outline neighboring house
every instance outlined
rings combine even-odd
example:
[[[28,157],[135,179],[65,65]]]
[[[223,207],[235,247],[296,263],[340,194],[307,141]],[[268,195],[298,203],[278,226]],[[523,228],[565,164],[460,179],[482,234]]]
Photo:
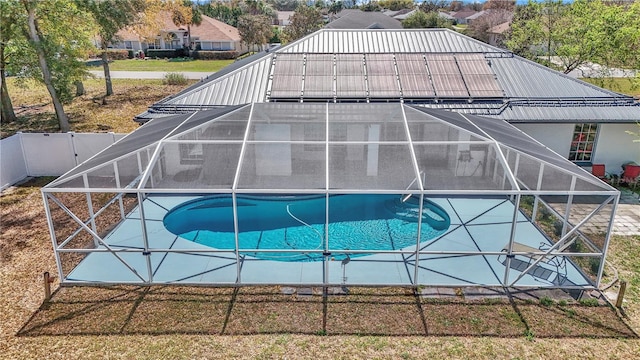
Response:
[[[582,166],[598,163],[606,164],[608,171],[617,172],[626,161],[640,162],[640,147],[626,131],[637,131],[637,123],[640,119],[640,105],[634,98],[594,86],[518,56],[510,52],[481,42],[451,30],[440,29],[370,30],[340,30],[324,29],[282,47],[258,54],[155,104],[135,119],[140,122],[177,113],[257,102],[356,102],[363,103],[386,102],[402,102],[429,108],[443,109],[507,121],[564,157]]]
[[[346,9],[331,17],[332,20],[324,28],[331,29],[402,29],[402,25],[400,21],[388,16],[381,12],[364,12],[358,9]]]
[[[410,10],[406,9],[404,9],[408,11],[402,11],[398,14],[392,17],[397,20],[402,21],[406,19],[414,14],[418,11],[421,11],[417,9]]]
[[[453,18],[457,25],[458,24],[467,24],[468,20],[467,19],[471,16],[475,15],[477,12],[473,10],[465,10],[467,9],[456,12],[450,14]]]
[[[487,30],[487,32],[489,35],[489,43],[490,45],[502,47],[504,42],[506,33],[510,28],[510,22],[505,22],[494,26]]]
[[[448,20],[455,23],[456,19],[448,13],[446,12],[441,11],[439,12],[438,13],[439,17],[443,18],[444,19]]]
[[[277,17],[275,25],[282,27],[285,27],[291,24],[291,17],[293,16],[295,12],[293,11],[277,11]]]
[[[242,45],[240,36],[237,28],[231,26],[202,14],[202,21],[200,25],[191,25],[191,39],[193,49],[225,51],[238,51],[240,54],[246,52],[246,48]],[[187,26],[177,26],[172,22],[168,13],[162,17],[162,24],[160,34],[153,39],[143,39],[131,29],[127,28],[118,32],[121,41],[113,46],[113,48],[137,50],[156,49],[177,49],[189,47]]]
[[[418,9],[402,9],[398,10],[387,10],[383,12],[383,14],[401,21],[405,19],[416,11]]]
[[[487,14],[487,13],[488,12],[483,10],[475,13],[465,18],[467,24],[471,25],[475,20]]]

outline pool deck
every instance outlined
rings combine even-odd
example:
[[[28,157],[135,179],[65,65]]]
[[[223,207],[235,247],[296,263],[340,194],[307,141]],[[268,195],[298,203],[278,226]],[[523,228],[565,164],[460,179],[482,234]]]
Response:
[[[169,209],[194,197],[149,197],[143,204],[150,249],[186,250],[183,252],[154,252],[143,254],[144,245],[139,210],[135,210],[103,239],[110,247],[117,251],[117,256],[110,252],[96,252],[88,254],[65,278],[64,284],[146,283],[161,284],[201,284],[232,285],[240,283],[248,285],[280,284],[285,285],[322,285],[326,270],[328,285],[357,285],[500,286],[505,278],[506,255],[419,254],[417,276],[415,254],[378,254],[353,258],[343,267],[342,261],[328,261],[325,268],[322,262],[288,262],[265,260],[242,255],[237,258],[235,252],[224,252],[178,237],[165,229],[162,220]],[[514,206],[509,200],[496,199],[437,198],[431,200],[446,210],[451,218],[451,225],[445,234],[433,240],[421,243],[421,251],[480,251],[501,252],[509,242]],[[572,262],[552,258],[543,260],[528,273],[520,278],[513,286],[547,287],[571,287],[592,285]],[[514,242],[536,249],[550,247],[551,243],[524,215],[518,214]],[[532,257],[518,255],[512,259],[507,284],[511,284],[533,261]],[[404,250],[415,250],[414,246]]]

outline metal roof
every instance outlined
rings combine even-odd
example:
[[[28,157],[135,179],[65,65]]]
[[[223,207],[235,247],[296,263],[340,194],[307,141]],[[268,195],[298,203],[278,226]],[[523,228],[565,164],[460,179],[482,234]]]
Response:
[[[640,108],[633,98],[594,86],[492,46],[447,29],[391,30],[335,30],[323,29],[286,46],[260,53],[232,65],[209,78],[155,104],[147,112],[137,116],[137,120],[143,122],[155,117],[238,104],[283,101],[341,102],[364,101],[403,101],[426,106],[503,119],[513,122],[573,122],[585,120],[599,122],[633,122],[640,119]],[[449,62],[433,61],[445,56]]]
[[[506,51],[481,42],[448,29],[410,29],[350,30],[323,29],[281,48],[280,52],[323,53],[433,53],[490,52],[507,53]]]
[[[603,89],[548,68],[526,59],[514,55],[513,57],[494,57],[488,56],[492,68],[499,82],[506,93],[507,97],[524,98],[573,98],[606,97],[625,97],[625,96]]]

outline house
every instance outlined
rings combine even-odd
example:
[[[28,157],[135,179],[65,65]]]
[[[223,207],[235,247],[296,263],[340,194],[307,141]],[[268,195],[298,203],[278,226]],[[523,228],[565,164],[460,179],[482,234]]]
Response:
[[[212,18],[202,14],[202,20],[200,25],[194,25],[190,26],[191,32],[192,49],[224,51],[238,51],[240,54],[246,52],[246,48],[242,45],[240,36],[238,30],[234,27]],[[118,32],[121,41],[111,47],[121,49],[141,50],[152,49],[179,49],[189,47],[188,40],[188,31],[187,26],[176,26],[171,19],[168,12],[161,17],[162,23],[160,34],[153,39],[144,39],[130,28],[126,28]]]
[[[291,24],[291,17],[293,16],[295,12],[293,11],[277,11],[276,13],[277,17],[275,25],[282,27],[285,27]]]
[[[355,102],[359,103],[396,102],[415,104],[427,108],[442,109],[507,121],[570,161],[587,167],[594,163],[602,163],[615,172],[627,161],[640,162],[640,146],[627,131],[637,131],[636,122],[640,120],[640,104],[632,97],[616,93],[573,78],[499,48],[484,43],[448,29],[352,30],[324,29],[280,48],[258,54],[249,61],[240,63],[151,106],[148,111],[136,117],[136,121],[143,122],[153,118],[197,110],[249,103],[274,102]]]
[[[489,44],[495,46],[501,46],[505,40],[505,36],[506,32],[510,29],[510,22],[508,21],[494,26],[487,30],[487,32],[489,35]]]
[[[403,29],[402,25],[400,21],[388,16],[381,12],[365,12],[358,9],[345,9],[332,17],[330,22],[324,27],[328,29]]]
[[[156,118],[49,184],[42,191],[61,283],[72,285],[117,284],[249,285],[324,286],[466,286],[553,287],[590,290],[600,286],[619,191],[574,164],[614,155],[617,150],[637,157],[637,146],[620,134],[640,118],[640,106],[632,98],[592,86],[450,30],[346,30],[324,29],[287,45],[254,55],[152,106],[139,120]],[[597,266],[575,261],[572,246],[577,240]],[[550,227],[535,223],[552,214]],[[56,218],[69,215],[72,228]],[[547,147],[531,137],[541,137]]]
[[[383,11],[383,14],[401,21],[405,19],[417,11],[416,7],[413,9],[407,9],[393,10],[389,10]]]
[[[467,24],[471,25],[474,21],[483,16],[487,14],[488,12],[483,10],[475,13],[465,18]]]
[[[464,9],[453,13],[451,13],[451,15],[454,19],[457,25],[458,24],[468,24],[468,20],[467,19],[471,16],[475,15],[477,12],[473,10]]]
[[[439,11],[438,13],[439,17],[449,21],[454,22],[456,21],[456,19],[448,13],[443,11]]]
[[[402,21],[413,15],[418,11],[421,11],[417,9],[408,10],[410,9],[402,9],[407,11],[401,11],[397,14],[392,17],[397,20]]]

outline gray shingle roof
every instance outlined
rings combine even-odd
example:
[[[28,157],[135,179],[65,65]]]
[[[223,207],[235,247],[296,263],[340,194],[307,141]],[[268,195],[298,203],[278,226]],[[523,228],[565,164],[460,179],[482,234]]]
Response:
[[[365,12],[359,10],[355,11],[344,12],[341,17],[327,24],[324,28],[333,29],[362,29],[371,28],[375,24],[380,29],[402,29],[402,24],[397,20],[381,12]]]

